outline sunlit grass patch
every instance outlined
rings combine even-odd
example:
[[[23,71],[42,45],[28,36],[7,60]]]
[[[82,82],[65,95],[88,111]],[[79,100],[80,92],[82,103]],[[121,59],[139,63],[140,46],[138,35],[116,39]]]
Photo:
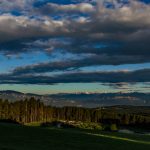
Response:
[[[126,141],[131,142],[137,143],[146,144],[150,145],[150,142],[147,141],[137,140],[132,139],[128,138],[121,137],[110,135],[101,134],[87,133],[88,135],[92,135],[102,137],[109,138],[113,139]]]

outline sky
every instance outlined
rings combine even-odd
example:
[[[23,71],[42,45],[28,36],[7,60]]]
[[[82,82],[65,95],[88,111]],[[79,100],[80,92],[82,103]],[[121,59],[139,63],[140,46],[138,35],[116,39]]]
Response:
[[[147,93],[150,89],[150,14],[150,0],[12,0],[0,0],[0,90],[14,90],[27,93],[47,94],[56,93],[64,93],[87,92],[97,93],[110,92],[142,92]]]

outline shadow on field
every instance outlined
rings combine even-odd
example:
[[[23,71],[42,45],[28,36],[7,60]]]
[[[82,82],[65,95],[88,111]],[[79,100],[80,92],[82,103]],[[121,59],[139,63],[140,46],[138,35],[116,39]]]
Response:
[[[82,149],[91,150],[101,150],[99,149],[105,150],[103,149],[108,150],[112,149],[119,150],[149,150],[150,146],[150,145],[143,143],[136,143],[132,141],[126,141],[123,139],[116,139],[120,138],[115,134],[117,133],[101,133],[94,131],[89,130],[73,129],[68,129],[48,128],[34,127],[24,126],[20,126],[9,124],[1,124],[0,122],[0,150],[84,150]],[[124,137],[122,138],[134,139],[141,140],[137,139],[141,137],[132,136],[132,138],[130,137]],[[147,142],[150,138],[150,137],[146,137]],[[118,137],[115,139],[110,136],[113,136]],[[97,136],[102,134],[106,136]],[[118,135],[122,136],[122,134]]]
[[[15,150],[15,149],[2,147],[1,150]]]

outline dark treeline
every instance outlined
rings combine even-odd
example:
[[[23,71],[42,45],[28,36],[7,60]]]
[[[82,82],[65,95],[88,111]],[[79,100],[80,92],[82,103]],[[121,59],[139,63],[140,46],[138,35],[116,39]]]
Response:
[[[110,109],[96,108],[90,109],[90,108],[70,107],[64,107],[60,108],[48,106],[44,105],[40,100],[36,100],[33,98],[28,99],[30,100],[18,101],[17,101],[13,103],[6,101],[0,100],[0,119],[3,120],[11,120],[24,124],[24,123],[37,122],[46,122],[54,120],[78,121],[89,122],[104,123],[106,124],[111,123],[115,123],[118,125],[133,125],[145,127],[150,127],[150,117],[149,115],[145,115],[130,113],[129,111],[127,112],[119,112],[115,110]]]

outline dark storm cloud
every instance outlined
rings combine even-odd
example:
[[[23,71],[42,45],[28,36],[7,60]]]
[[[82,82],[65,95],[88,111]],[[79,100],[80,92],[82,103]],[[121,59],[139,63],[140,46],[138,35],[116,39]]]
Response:
[[[125,71],[107,72],[84,72],[70,73],[66,73],[59,75],[50,76],[34,75],[19,75],[19,76],[12,74],[1,74],[0,77],[1,79],[0,84],[48,84],[67,83],[96,83],[94,82],[101,83],[117,83],[126,82],[130,83],[143,82],[150,82],[150,69],[142,69],[144,70],[130,71]]]
[[[61,61],[53,62],[41,63],[33,65],[31,65],[23,67],[19,67],[14,70],[13,69],[13,73],[18,75],[21,74],[41,73],[44,73],[58,71],[65,71],[78,69],[84,67],[92,66],[105,65],[112,65],[129,64],[135,64],[138,62],[149,62],[150,57],[149,56],[145,57],[134,56],[134,58],[131,56],[118,55],[114,56],[103,55],[99,56],[96,55],[82,59],[76,60]]]
[[[104,83],[101,85],[107,86],[113,89],[125,90],[129,90],[133,88],[130,87],[131,84],[129,83],[125,82],[122,82],[118,83]],[[133,84],[132,82],[132,86]]]

